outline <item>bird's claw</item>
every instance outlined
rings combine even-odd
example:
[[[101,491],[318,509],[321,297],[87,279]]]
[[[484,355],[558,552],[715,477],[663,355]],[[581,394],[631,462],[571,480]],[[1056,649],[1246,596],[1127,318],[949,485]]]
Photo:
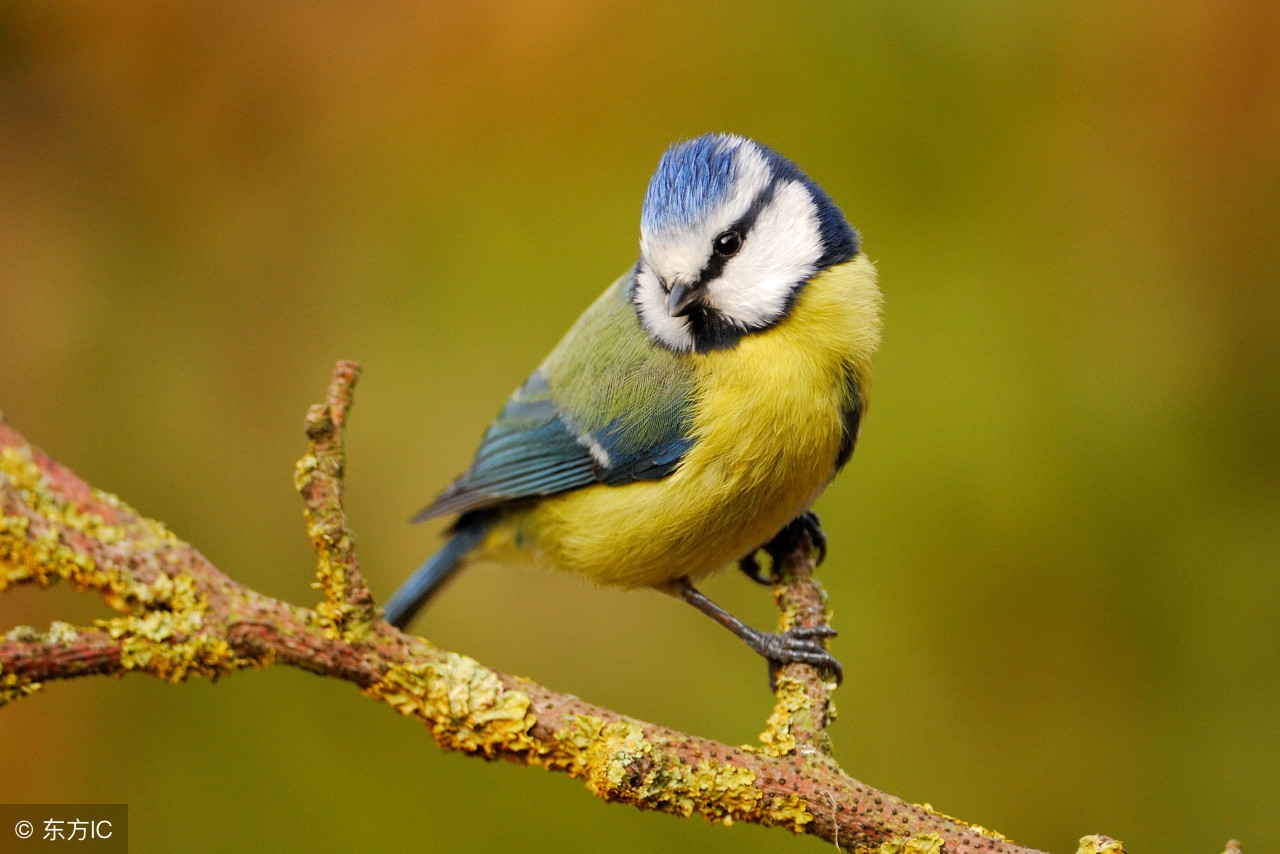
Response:
[[[821,526],[820,518],[814,511],[806,511],[786,525],[766,548],[777,562],[795,549],[803,534],[808,534],[811,542],[818,552],[816,564],[820,565],[827,557],[827,537]]]
[[[779,566],[796,547],[802,537],[807,534],[818,553],[816,563],[820,565],[824,561],[827,554],[827,537],[821,527],[819,516],[811,511],[806,511],[783,527],[774,538],[760,549],[768,553],[772,559],[768,574],[762,568],[755,551],[740,559],[738,565],[740,570],[755,582],[765,585],[771,584]]]
[[[782,666],[792,663],[807,664],[832,673],[838,685],[843,681],[843,669],[841,663],[825,649],[824,641],[837,635],[836,631],[828,626],[795,627],[783,632],[774,633],[758,632],[746,641],[749,646],[768,661],[771,687],[775,687],[777,673]]]
[[[772,582],[771,573],[766,573],[759,563],[755,551],[739,560],[738,567],[749,578],[759,584],[769,586]]]

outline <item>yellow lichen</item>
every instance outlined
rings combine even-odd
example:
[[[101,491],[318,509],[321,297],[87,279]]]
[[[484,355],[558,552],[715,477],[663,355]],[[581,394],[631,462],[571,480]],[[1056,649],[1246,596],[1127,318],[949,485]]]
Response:
[[[11,673],[0,673],[0,706],[34,693],[42,688],[42,683],[32,681]]]
[[[627,719],[606,723],[596,716],[576,715],[553,737],[563,750],[533,759],[539,765],[567,770],[571,775],[585,777],[589,791],[607,800],[630,803],[687,817],[696,812],[713,821],[729,824],[745,819],[786,827],[798,833],[813,819],[805,800],[797,795],[775,796],[766,803],[752,770],[708,759],[690,764],[660,739],[650,739],[639,722]]]
[[[195,674],[212,678],[232,671],[242,664],[225,640],[202,634],[206,602],[190,576],[183,574],[173,577],[161,574],[149,585],[139,585],[140,599],[164,606],[96,622],[114,638],[121,640],[122,665],[125,670],[139,670],[175,683]]]
[[[805,825],[813,821],[814,817],[808,808],[807,802],[798,795],[793,793],[786,796],[777,796],[773,797],[765,812],[768,824],[787,826],[795,833],[801,832]]]
[[[45,637],[50,642],[55,642],[63,645],[67,645],[75,641],[78,637],[78,632],[75,627],[70,624],[59,621],[53,621]]]
[[[771,756],[778,757],[796,751],[797,743],[791,729],[800,715],[811,715],[812,702],[805,690],[804,682],[784,675],[778,675],[775,690],[777,701],[773,712],[767,721],[767,729],[758,737],[763,746],[759,751]]]
[[[180,682],[191,676],[214,678],[231,672],[243,664],[228,644],[223,639],[200,636],[176,643],[159,643],[142,636],[131,635],[123,638],[121,644],[121,662],[124,670],[137,670],[171,682]]]
[[[1081,838],[1078,845],[1077,854],[1124,854],[1123,844],[1119,841],[1103,835],[1090,835]]]
[[[326,598],[314,607],[314,622],[329,639],[360,645],[368,638],[371,626],[367,618],[369,608],[353,605],[347,598],[348,577],[342,556],[351,553],[353,547],[350,536],[341,526],[341,507],[335,502],[330,502],[313,512],[309,504],[304,511],[310,537],[318,557],[316,580],[311,586],[322,591]],[[301,458],[295,465],[294,483],[297,490],[305,495],[306,487],[322,468],[322,460],[312,452]]]
[[[33,583],[44,588],[62,579],[68,580],[77,590],[109,588],[115,580],[111,575],[99,571],[93,559],[75,551],[61,542],[57,528],[49,525],[34,536],[30,531],[30,520],[26,517],[0,516],[0,592],[13,584]]]
[[[556,734],[556,740],[570,750],[570,773],[585,776],[589,790],[607,800],[620,801],[687,817],[696,812],[709,820],[728,824],[744,819],[785,826],[798,833],[813,819],[804,800],[795,794],[774,797],[766,805],[753,770],[705,758],[691,765],[661,740],[649,740],[640,723],[626,719],[606,724],[593,717],[577,716],[571,725]]]
[[[330,640],[341,640],[351,644],[360,644],[367,639],[372,625],[366,620],[358,618],[363,610],[350,603],[346,597],[348,578],[342,562],[333,558],[334,543],[321,529],[317,534],[318,526],[312,526],[314,543],[318,554],[317,581],[312,583],[312,587],[323,591],[326,598],[315,606],[313,621]]]
[[[626,789],[637,790],[636,783],[643,785],[646,772],[642,770],[653,764],[650,760],[653,746],[645,736],[642,725],[635,721],[624,719],[603,726],[578,753],[575,771],[586,778],[588,790],[598,794],[619,793]]]
[[[401,713],[417,715],[427,723],[436,739],[443,747],[493,756],[500,752],[537,752],[537,742],[527,734],[535,721],[529,712],[530,698],[522,692],[505,689],[497,674],[468,657],[449,652],[442,661],[407,663],[390,668],[381,681],[364,690],[367,695],[384,701]]]
[[[941,835],[933,832],[910,836],[896,836],[881,843],[878,849],[879,854],[942,854],[945,846],[945,841]]]
[[[39,642],[43,640],[43,634],[31,626],[19,625],[9,630],[4,636],[6,641],[13,642]]]
[[[644,762],[641,758],[646,751],[637,751],[633,745],[630,750],[624,749],[609,753],[608,759],[600,768],[589,771],[588,787],[594,792],[646,807],[688,816],[696,811],[712,821],[745,818],[758,815],[763,794],[755,784],[756,776],[751,770],[704,759],[695,764],[682,763],[678,758],[665,756],[654,762]]]
[[[973,831],[987,838],[1002,842],[1012,841],[1003,834],[999,832],[977,824],[961,822],[968,826]]]
[[[123,541],[141,542],[150,547],[161,541],[178,542],[177,538],[160,522],[146,518],[115,496],[97,489],[89,489],[95,502],[109,506],[131,520],[128,524],[108,524],[102,516],[82,510],[65,496],[53,491],[33,459],[29,448],[6,447],[0,450],[0,476],[8,480],[17,490],[28,507],[41,516],[67,526],[103,543],[115,543]]]
[[[109,506],[131,522],[111,525],[100,515],[85,511],[64,495],[54,491],[33,459],[29,448],[0,448],[0,481],[9,485],[31,512],[49,523],[35,533],[31,531],[32,519],[24,515],[0,515],[0,590],[16,583],[33,583],[45,587],[59,580],[66,580],[78,591],[97,589],[111,607],[122,611],[143,592],[121,571],[99,568],[91,557],[72,548],[63,541],[62,531],[75,531],[103,544],[129,543],[141,551],[150,551],[162,542],[177,543],[177,539],[159,522],[142,517],[113,495],[97,490],[91,490],[94,501]]]
[[[928,802],[916,805],[926,812],[967,828],[987,838],[1002,842],[1010,842],[1009,838],[997,831],[989,829],[980,825],[974,824],[936,810]]]
[[[319,459],[314,453],[308,453],[299,459],[295,465],[294,480],[295,489],[301,491],[304,487],[308,478],[318,469],[320,464]]]
[[[573,756],[583,753],[600,739],[606,725],[603,719],[595,716],[579,714],[569,715],[569,724],[554,734],[555,740],[565,747],[568,755]]]

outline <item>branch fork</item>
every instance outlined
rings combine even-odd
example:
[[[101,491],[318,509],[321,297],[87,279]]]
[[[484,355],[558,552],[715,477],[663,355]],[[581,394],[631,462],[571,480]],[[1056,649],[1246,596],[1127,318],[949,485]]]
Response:
[[[0,639],[0,705],[26,697],[53,680],[141,672],[176,683],[195,675],[215,679],[238,670],[284,664],[353,683],[367,696],[421,721],[443,748],[560,771],[582,780],[598,798],[685,816],[696,814],[727,824],[742,821],[787,827],[857,851],[890,854],[957,852],[1036,854],[993,832],[878,791],[848,776],[832,757],[827,727],[835,716],[831,683],[813,666],[789,663],[776,674],[777,703],[758,745],[734,747],[638,720],[498,671],[386,625],[364,580],[343,508],[344,432],[361,368],[353,361],[336,364],[325,402],[309,409],[305,425],[310,447],[295,468],[295,480],[318,561],[315,586],[324,597],[312,610],[263,596],[226,576],[189,544],[111,495],[92,488],[29,443],[0,416],[0,587],[68,583],[80,591],[95,590],[116,614],[82,628],[55,621],[45,632],[17,626]],[[827,625],[827,600],[813,573],[812,544],[803,538],[776,570],[773,593],[781,611],[779,629]],[[1119,843],[1105,837],[1085,837],[1080,854],[1123,854]]]

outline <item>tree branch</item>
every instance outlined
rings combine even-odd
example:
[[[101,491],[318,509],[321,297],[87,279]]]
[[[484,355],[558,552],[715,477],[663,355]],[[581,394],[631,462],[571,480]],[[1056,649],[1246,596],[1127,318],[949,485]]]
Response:
[[[237,670],[283,664],[352,682],[368,696],[423,721],[441,747],[566,772],[602,799],[686,816],[694,813],[728,824],[738,821],[781,826],[855,849],[888,852],[993,852],[1034,854],[997,834],[878,791],[846,775],[831,756],[826,727],[833,716],[831,685],[813,666],[784,666],[777,679],[778,703],[758,746],[734,747],[630,718],[505,673],[398,631],[381,620],[360,571],[342,505],[343,433],[360,367],[352,362],[339,362],[326,401],[308,412],[309,453],[297,463],[296,485],[303,496],[308,529],[319,557],[316,583],[325,599],[310,610],[261,595],[226,576],[193,547],[111,495],[94,489],[29,443],[0,416],[0,586],[70,584],[79,591],[96,591],[117,614],[86,628],[55,622],[44,632],[18,626],[0,642],[0,705],[26,696],[48,682],[85,676],[144,673],[178,683],[193,675],[214,679]],[[826,596],[814,576],[809,543],[803,543],[783,561],[774,592],[782,612],[781,628],[826,624]],[[1119,844],[1104,837],[1085,837],[1080,851],[1120,852]]]
[[[380,616],[362,576],[354,550],[354,543],[348,530],[342,501],[345,454],[342,432],[360,373],[360,366],[352,361],[341,361],[336,364],[325,403],[311,406],[306,418],[306,430],[312,450],[295,465],[295,486],[303,498],[308,531],[319,558],[316,587],[324,591],[326,599],[316,607],[318,620],[331,636],[354,642],[364,637],[371,623]]]

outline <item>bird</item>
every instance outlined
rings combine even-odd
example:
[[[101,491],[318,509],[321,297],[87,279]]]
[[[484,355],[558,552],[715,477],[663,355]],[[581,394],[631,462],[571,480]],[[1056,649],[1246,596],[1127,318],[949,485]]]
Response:
[[[792,162],[770,148],[738,134],[711,133],[672,144],[662,155],[642,200],[638,261],[589,306],[541,365],[515,390],[487,430],[468,469],[412,520],[454,515],[445,543],[402,584],[384,606],[384,619],[402,630],[442,582],[476,561],[523,561],[580,574],[608,587],[656,589],[682,599],[729,629],[776,669],[787,662],[806,662],[842,678],[841,664],[825,648],[834,631],[824,626],[768,632],[752,628],[709,599],[696,587],[700,579],[736,563],[752,579],[768,584],[755,557],[763,549],[778,559],[807,533],[825,557],[826,539],[811,505],[851,457],[863,420],[881,326],[881,301],[875,266],[862,251],[860,237],[830,196]]]

